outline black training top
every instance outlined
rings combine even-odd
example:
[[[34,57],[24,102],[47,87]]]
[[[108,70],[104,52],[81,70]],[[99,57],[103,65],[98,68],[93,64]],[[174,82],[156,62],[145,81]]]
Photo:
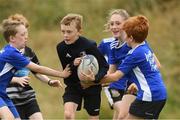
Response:
[[[24,87],[23,87],[17,83],[13,83],[11,84],[10,84],[6,90],[7,93],[10,99],[13,101],[14,105],[19,106],[26,104],[27,104],[33,100],[37,99],[35,97],[35,92],[31,86],[29,84]],[[27,57],[27,59],[29,59],[33,62],[37,64],[39,64],[39,61],[36,55],[32,50],[32,49],[26,46],[23,55]],[[28,73],[29,69],[25,68],[20,70],[19,70],[15,73],[15,77],[21,77],[29,75]],[[37,74],[35,72],[31,71],[33,74]],[[26,74],[28,75],[25,75]]]
[[[104,57],[100,52],[97,47],[95,42],[84,37],[80,36],[78,40],[75,41],[75,43],[69,45],[64,42],[65,41],[60,42],[57,46],[57,52],[62,65],[63,69],[65,68],[67,64],[70,64],[71,69],[72,73],[68,78],[64,79],[64,83],[67,85],[72,86],[76,85],[80,83],[79,79],[77,75],[77,66],[76,68],[73,64],[74,59],[81,56],[83,54],[89,54],[93,55],[97,58],[99,65],[99,71],[97,75],[95,77],[95,83],[101,82],[100,81],[104,76],[107,72],[108,68],[108,65]]]

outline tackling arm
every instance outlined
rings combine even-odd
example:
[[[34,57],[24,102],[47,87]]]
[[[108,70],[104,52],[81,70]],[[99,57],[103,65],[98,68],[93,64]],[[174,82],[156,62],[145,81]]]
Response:
[[[102,78],[100,84],[101,82],[101,84],[114,82],[117,81],[124,76],[124,73],[119,70],[116,71],[116,72],[109,74],[105,75],[103,79]]]

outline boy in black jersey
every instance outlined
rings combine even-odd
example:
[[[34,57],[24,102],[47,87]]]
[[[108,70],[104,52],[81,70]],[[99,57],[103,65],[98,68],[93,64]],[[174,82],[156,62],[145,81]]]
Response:
[[[64,79],[64,83],[68,86],[65,88],[65,92],[63,96],[64,104],[64,115],[65,119],[75,119],[75,111],[81,109],[82,100],[84,100],[84,107],[87,111],[89,115],[89,119],[99,119],[99,114],[101,99],[101,85],[94,85],[85,89],[81,86],[80,81],[77,75],[77,70],[78,62],[73,60],[80,57],[83,54],[89,54],[93,55],[97,58],[99,65],[99,71],[97,75],[96,74],[94,83],[99,83],[101,78],[106,74],[108,69],[108,65],[105,59],[102,54],[101,54],[92,40],[90,40],[86,38],[81,36],[80,34],[82,27],[82,16],[77,14],[68,14],[61,20],[60,25],[61,30],[63,37],[64,40],[57,45],[57,52],[63,68],[68,64],[70,64],[72,73],[68,78]]]

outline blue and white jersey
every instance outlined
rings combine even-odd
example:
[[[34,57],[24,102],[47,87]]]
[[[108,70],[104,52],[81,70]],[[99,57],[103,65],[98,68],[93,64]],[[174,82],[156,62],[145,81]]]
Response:
[[[0,97],[5,98],[5,99],[8,98],[6,93],[6,89],[9,83],[14,75],[15,71],[21,69],[28,65],[30,61],[25,58],[27,57],[25,57],[20,53],[18,49],[15,48],[10,45],[6,45],[0,52]]]
[[[119,41],[117,40],[114,37],[108,38],[102,40],[102,41],[99,45],[98,47],[101,52],[105,57],[106,55],[106,60],[107,60],[109,64],[116,64],[117,66],[123,61],[121,60],[125,58],[125,56],[131,48],[126,45],[124,47],[124,43],[123,45],[119,45]],[[127,79],[125,77],[121,79],[126,79],[124,80],[119,80],[110,84],[110,88],[113,88],[121,90],[125,90],[126,86]]]
[[[109,57],[109,64],[114,64],[118,66],[121,64],[123,59],[125,59],[126,56],[129,51],[130,49],[131,51],[131,47],[128,46],[125,42],[121,44],[120,45],[118,41],[118,43],[116,42],[112,42],[110,46],[111,48],[110,54]],[[127,82],[129,79],[128,75],[125,75],[125,76],[121,78],[121,79],[116,82],[114,82],[111,84],[110,85],[111,88],[113,88],[125,90],[127,86]]]
[[[18,70],[14,73],[14,77],[21,77],[28,76],[30,73],[30,69],[29,69],[25,67],[23,68]],[[26,56],[26,59],[31,61],[29,57]],[[22,53],[24,57],[26,55]]]
[[[102,54],[103,54],[106,59],[106,60],[109,64],[109,59],[108,61],[109,57],[109,56],[111,49],[110,44],[114,41],[115,41],[117,40],[113,37],[109,38],[106,38],[102,40],[98,47],[98,48]]]
[[[121,64],[118,68],[120,70],[126,75],[127,74],[131,74],[131,80],[135,80],[134,81],[138,87],[137,99],[139,100],[146,101],[152,101],[165,100],[167,96],[165,85],[164,86],[163,80],[159,71],[157,67],[156,62],[154,58],[153,53],[150,49],[148,45],[144,43],[141,44],[134,48],[129,51],[128,54]]]

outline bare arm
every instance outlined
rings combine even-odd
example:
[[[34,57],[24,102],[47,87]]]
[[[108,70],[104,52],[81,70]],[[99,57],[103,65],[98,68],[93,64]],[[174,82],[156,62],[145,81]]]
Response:
[[[58,71],[47,67],[38,65],[32,62],[30,62],[26,67],[35,72],[47,75],[51,76],[64,78],[68,77],[71,73],[70,74],[70,70],[68,66],[65,68],[63,72]]]
[[[109,74],[107,74],[103,79],[102,78],[100,83],[102,84],[103,83],[109,83],[117,81],[124,76],[124,73],[119,70],[116,71],[116,72]]]
[[[155,54],[153,54],[156,64],[159,69],[161,68],[161,64],[159,60],[158,59]]]
[[[48,84],[48,81],[51,79],[47,76],[42,74],[36,73],[35,76],[36,78],[43,82]]]
[[[37,73],[35,75],[36,78],[45,83],[53,87],[63,87],[60,81],[58,80],[51,80],[48,76]]]
[[[116,72],[117,68],[118,67],[114,64],[110,64],[109,66],[109,70],[108,70],[107,74],[110,74]],[[103,83],[102,86],[104,87],[109,85],[111,83]]]

